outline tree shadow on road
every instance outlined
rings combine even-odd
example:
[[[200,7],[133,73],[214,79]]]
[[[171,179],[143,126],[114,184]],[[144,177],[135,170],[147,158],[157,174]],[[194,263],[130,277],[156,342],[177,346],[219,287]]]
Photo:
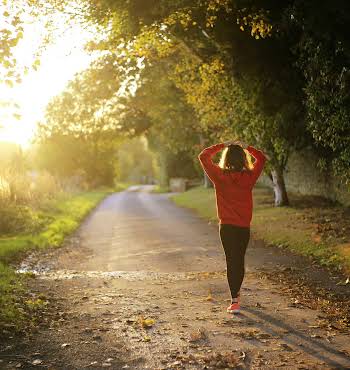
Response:
[[[331,347],[317,339],[311,337],[306,333],[304,333],[280,319],[272,316],[260,310],[249,307],[245,308],[245,310],[249,315],[242,313],[238,316],[249,319],[254,321],[256,326],[260,329],[271,335],[280,336],[280,330],[282,329],[289,332],[282,338],[284,342],[288,344],[295,349],[298,348],[321,361],[323,361],[328,365],[340,369],[350,368],[350,357]],[[264,323],[260,323],[262,319]]]

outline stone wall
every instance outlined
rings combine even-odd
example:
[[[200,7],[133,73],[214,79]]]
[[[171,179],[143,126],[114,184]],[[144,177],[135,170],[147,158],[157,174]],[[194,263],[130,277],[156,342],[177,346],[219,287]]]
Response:
[[[347,206],[350,206],[350,187],[340,183],[340,180],[331,174],[324,173],[317,168],[317,157],[310,149],[306,149],[301,152],[296,152],[291,155],[288,164],[285,174],[285,179],[287,191],[296,192],[307,195],[313,195],[322,196],[339,202]],[[265,175],[261,177],[260,182],[271,187],[273,182]]]

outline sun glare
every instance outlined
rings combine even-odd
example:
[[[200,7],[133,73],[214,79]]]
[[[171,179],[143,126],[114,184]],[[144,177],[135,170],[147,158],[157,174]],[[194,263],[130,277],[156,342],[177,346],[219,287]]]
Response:
[[[41,64],[37,71],[32,70],[23,77],[23,82],[11,88],[0,83],[0,141],[13,142],[25,147],[29,146],[33,139],[38,121],[43,120],[46,105],[52,97],[60,93],[75,73],[88,67],[92,59],[83,49],[84,44],[91,38],[91,30],[84,29],[78,24],[72,25],[68,30],[63,21],[54,35],[54,42],[45,49],[40,58]],[[24,37],[16,48],[15,55],[19,65],[31,65],[36,58],[34,54],[45,30],[43,23],[36,22],[25,26]]]

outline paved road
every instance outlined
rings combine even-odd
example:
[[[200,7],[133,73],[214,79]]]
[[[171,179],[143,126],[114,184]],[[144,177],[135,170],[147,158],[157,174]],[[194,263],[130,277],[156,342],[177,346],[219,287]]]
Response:
[[[127,191],[109,196],[96,210],[83,226],[80,232],[81,242],[85,247],[91,250],[93,256],[80,265],[78,269],[87,270],[119,271],[117,270],[131,271],[140,270],[163,272],[199,271],[215,271],[224,269],[224,261],[217,234],[204,222],[187,210],[177,207],[169,201],[167,196],[150,193],[151,187],[138,187],[134,186]]]
[[[170,202],[167,195],[149,193],[150,187],[132,187],[127,191],[110,195],[92,213],[65,247],[40,257],[40,264],[52,267],[32,282],[33,299],[38,296],[47,298],[49,308],[43,324],[35,335],[26,337],[21,341],[11,342],[0,355],[5,359],[1,364],[7,369],[21,367],[26,369],[39,368],[32,361],[40,360],[40,367],[50,369],[100,369],[106,367],[114,369],[209,369],[228,368],[251,369],[350,369],[348,332],[332,327],[323,312],[313,309],[300,298],[291,297],[288,287],[270,280],[259,272],[262,266],[277,272],[278,262],[293,265],[296,260],[281,252],[252,243],[248,248],[246,277],[242,290],[243,314],[233,317],[225,312],[228,296],[223,252],[220,244],[216,227],[197,217],[193,212],[179,208]]]
[[[209,223],[199,217],[193,212],[177,206],[169,200],[169,194],[156,194],[151,192],[153,186],[132,186],[126,191],[114,194],[107,197],[84,222],[73,240],[82,248],[84,253],[75,258],[76,246],[66,249],[66,253],[60,253],[55,261],[55,269],[74,269],[78,271],[144,271],[169,273],[173,272],[216,271],[223,271],[225,267],[224,253],[220,243],[217,225]],[[247,272],[263,266],[268,269],[274,269],[276,262],[272,257],[276,258],[276,252],[268,248],[259,248],[259,253],[251,248],[256,243],[252,239],[247,252]],[[280,263],[287,263],[290,257],[280,253],[278,257]]]

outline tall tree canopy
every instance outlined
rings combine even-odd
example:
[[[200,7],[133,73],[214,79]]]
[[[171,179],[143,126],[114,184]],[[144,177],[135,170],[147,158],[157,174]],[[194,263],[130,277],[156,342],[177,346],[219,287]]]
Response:
[[[305,131],[301,98],[301,85],[299,77],[291,63],[292,53],[280,37],[272,37],[273,18],[268,9],[254,7],[251,3],[247,9],[247,2],[211,1],[190,2],[186,1],[172,2],[149,2],[143,6],[139,1],[106,3],[87,2],[90,17],[102,22],[106,22],[106,16],[114,20],[123,15],[125,25],[121,28],[110,26],[110,41],[99,46],[110,48],[111,43],[117,40],[125,42],[127,55],[136,58],[144,57],[146,66],[165,58],[174,67],[170,77],[184,93],[188,104],[192,106],[197,115],[203,131],[210,132],[214,139],[223,139],[224,135],[239,135],[265,149],[272,156],[271,169],[276,190],[276,200],[279,205],[288,202],[283,179],[283,173],[291,148],[301,144]]]
[[[160,1],[82,0],[82,11],[86,20],[105,28],[107,37],[88,44],[88,50],[99,50],[107,55],[99,61],[101,72],[112,65],[117,76],[120,85],[127,93],[123,102],[115,93],[120,88],[110,86],[110,79],[97,84],[78,104],[89,101],[79,115],[76,107],[69,106],[80,124],[110,125],[110,129],[131,134],[156,132],[155,141],[165,148],[177,148],[178,143],[188,143],[187,154],[199,143],[195,140],[183,140],[183,133],[187,132],[197,139],[222,140],[236,135],[265,150],[272,157],[268,169],[274,184],[276,205],[288,204],[283,175],[290,152],[306,145],[315,147],[324,163],[332,160],[334,169],[348,181],[350,172],[349,130],[349,46],[346,33],[350,14],[346,0],[325,1],[320,4],[315,0],[308,2],[293,0],[282,2],[275,0],[195,0]],[[107,109],[101,108],[109,105],[114,95],[116,101]],[[103,94],[107,94],[106,103],[101,105]],[[67,97],[67,106],[72,103],[71,97]],[[71,116],[70,124],[75,120]]]

